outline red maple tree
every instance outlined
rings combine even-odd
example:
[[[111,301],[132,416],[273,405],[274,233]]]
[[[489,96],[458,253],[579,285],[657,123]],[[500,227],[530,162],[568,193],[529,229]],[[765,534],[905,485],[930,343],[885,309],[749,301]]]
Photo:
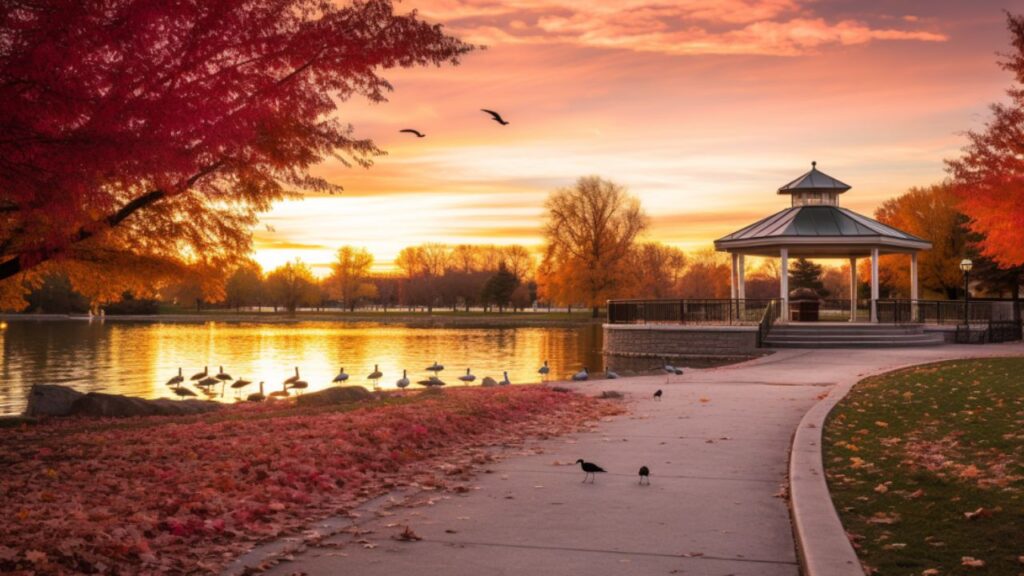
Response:
[[[984,254],[1003,266],[1014,266],[1024,264],[1024,16],[1007,14],[1008,26],[1012,36],[1012,52],[1004,56],[1001,66],[1014,74],[1016,82],[1008,91],[1009,102],[991,105],[992,116],[983,130],[968,132],[969,143],[964,149],[961,157],[947,163],[963,211],[971,220],[969,227],[985,236],[980,245]]]
[[[415,12],[397,15],[390,0],[357,0],[343,6],[320,0],[38,0],[0,3],[0,280],[13,279],[47,261],[69,259],[100,250],[195,261],[248,251],[255,215],[292,192],[336,190],[335,185],[309,175],[308,168],[331,156],[364,167],[381,151],[369,140],[355,136],[352,127],[337,118],[339,104],[356,95],[382,102],[391,87],[380,71],[392,68],[454,63],[472,47],[419,19]]]

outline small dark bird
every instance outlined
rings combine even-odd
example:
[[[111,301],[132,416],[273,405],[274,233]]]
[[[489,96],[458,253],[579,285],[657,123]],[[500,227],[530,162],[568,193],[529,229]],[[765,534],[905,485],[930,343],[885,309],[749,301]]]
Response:
[[[648,486],[650,483],[650,478],[649,480],[650,471],[647,466],[642,466],[639,470],[639,475],[640,479],[639,484],[643,485],[645,482]]]
[[[491,116],[493,120],[504,126],[509,124],[509,122],[503,119],[500,114],[492,110],[484,109],[480,109]]]
[[[658,389],[653,395],[653,399],[660,401],[664,392],[660,389]]]
[[[602,468],[596,464],[587,462],[581,459],[577,459],[576,463],[580,464],[582,469],[585,473],[584,482],[586,482],[588,475],[591,479],[592,484],[596,473],[605,473],[606,471]]]
[[[425,137],[425,134],[413,129],[403,129],[398,132],[404,133],[408,133],[413,134],[419,138],[421,138]]]

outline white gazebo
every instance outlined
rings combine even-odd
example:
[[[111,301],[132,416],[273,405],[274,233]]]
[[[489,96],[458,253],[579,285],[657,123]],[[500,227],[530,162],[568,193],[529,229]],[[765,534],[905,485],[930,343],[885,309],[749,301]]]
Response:
[[[817,170],[815,161],[811,170],[778,189],[778,194],[791,196],[791,207],[787,208],[715,241],[715,249],[732,254],[732,269],[731,286],[733,299],[745,299],[745,255],[780,257],[780,297],[783,311],[788,310],[788,264],[790,256],[820,259],[848,258],[851,272],[850,283],[851,300],[850,321],[856,321],[856,300],[857,258],[871,257],[871,322],[878,322],[877,302],[879,298],[878,269],[879,254],[910,254],[911,300],[918,300],[917,252],[931,248],[930,242],[839,206],[839,196],[848,190],[850,186]]]

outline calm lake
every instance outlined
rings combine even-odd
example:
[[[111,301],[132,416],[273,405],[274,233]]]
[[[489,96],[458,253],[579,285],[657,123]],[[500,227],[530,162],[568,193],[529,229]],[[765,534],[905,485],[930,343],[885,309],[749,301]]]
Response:
[[[431,374],[424,369],[436,361],[446,367],[439,375],[449,386],[463,384],[456,378],[470,367],[478,382],[486,375],[499,380],[506,369],[513,383],[539,382],[538,368],[546,358],[551,366],[551,376],[562,378],[586,365],[593,371],[603,370],[601,326],[480,328],[461,327],[441,328],[368,323],[235,323],[227,322],[181,323],[54,321],[12,320],[0,325],[3,362],[0,371],[0,414],[19,413],[24,409],[28,390],[35,383],[65,384],[84,392],[97,391],[154,398],[175,396],[165,384],[181,366],[186,379],[208,366],[211,376],[217,373],[221,364],[232,377],[265,382],[266,392],[278,390],[297,365],[312,391],[333,385],[331,381],[342,366],[351,374],[348,384],[373,385],[366,378],[377,364],[382,373],[381,388],[391,388],[406,368],[413,383]],[[230,387],[218,401],[235,401]],[[255,384],[244,391],[253,393]]]

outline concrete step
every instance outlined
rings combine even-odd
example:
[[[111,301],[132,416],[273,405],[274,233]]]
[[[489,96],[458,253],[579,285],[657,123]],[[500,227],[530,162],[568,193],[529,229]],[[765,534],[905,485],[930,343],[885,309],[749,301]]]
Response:
[[[766,339],[774,342],[799,341],[841,342],[854,340],[868,342],[897,342],[931,338],[931,335],[922,334],[902,335],[819,335],[814,336],[779,334],[771,333]]]
[[[771,329],[772,334],[797,336],[813,338],[814,337],[837,336],[845,337],[848,336],[894,336],[919,335],[924,333],[923,330],[893,330],[889,331],[875,330],[822,330],[818,331],[798,330],[785,330]]]
[[[908,339],[901,339],[890,341],[879,341],[873,340],[869,341],[852,339],[843,341],[822,341],[817,339],[809,340],[775,341],[768,337],[764,342],[765,347],[778,348],[884,348],[941,346],[946,342],[942,336],[933,336],[929,335],[922,338]]]

